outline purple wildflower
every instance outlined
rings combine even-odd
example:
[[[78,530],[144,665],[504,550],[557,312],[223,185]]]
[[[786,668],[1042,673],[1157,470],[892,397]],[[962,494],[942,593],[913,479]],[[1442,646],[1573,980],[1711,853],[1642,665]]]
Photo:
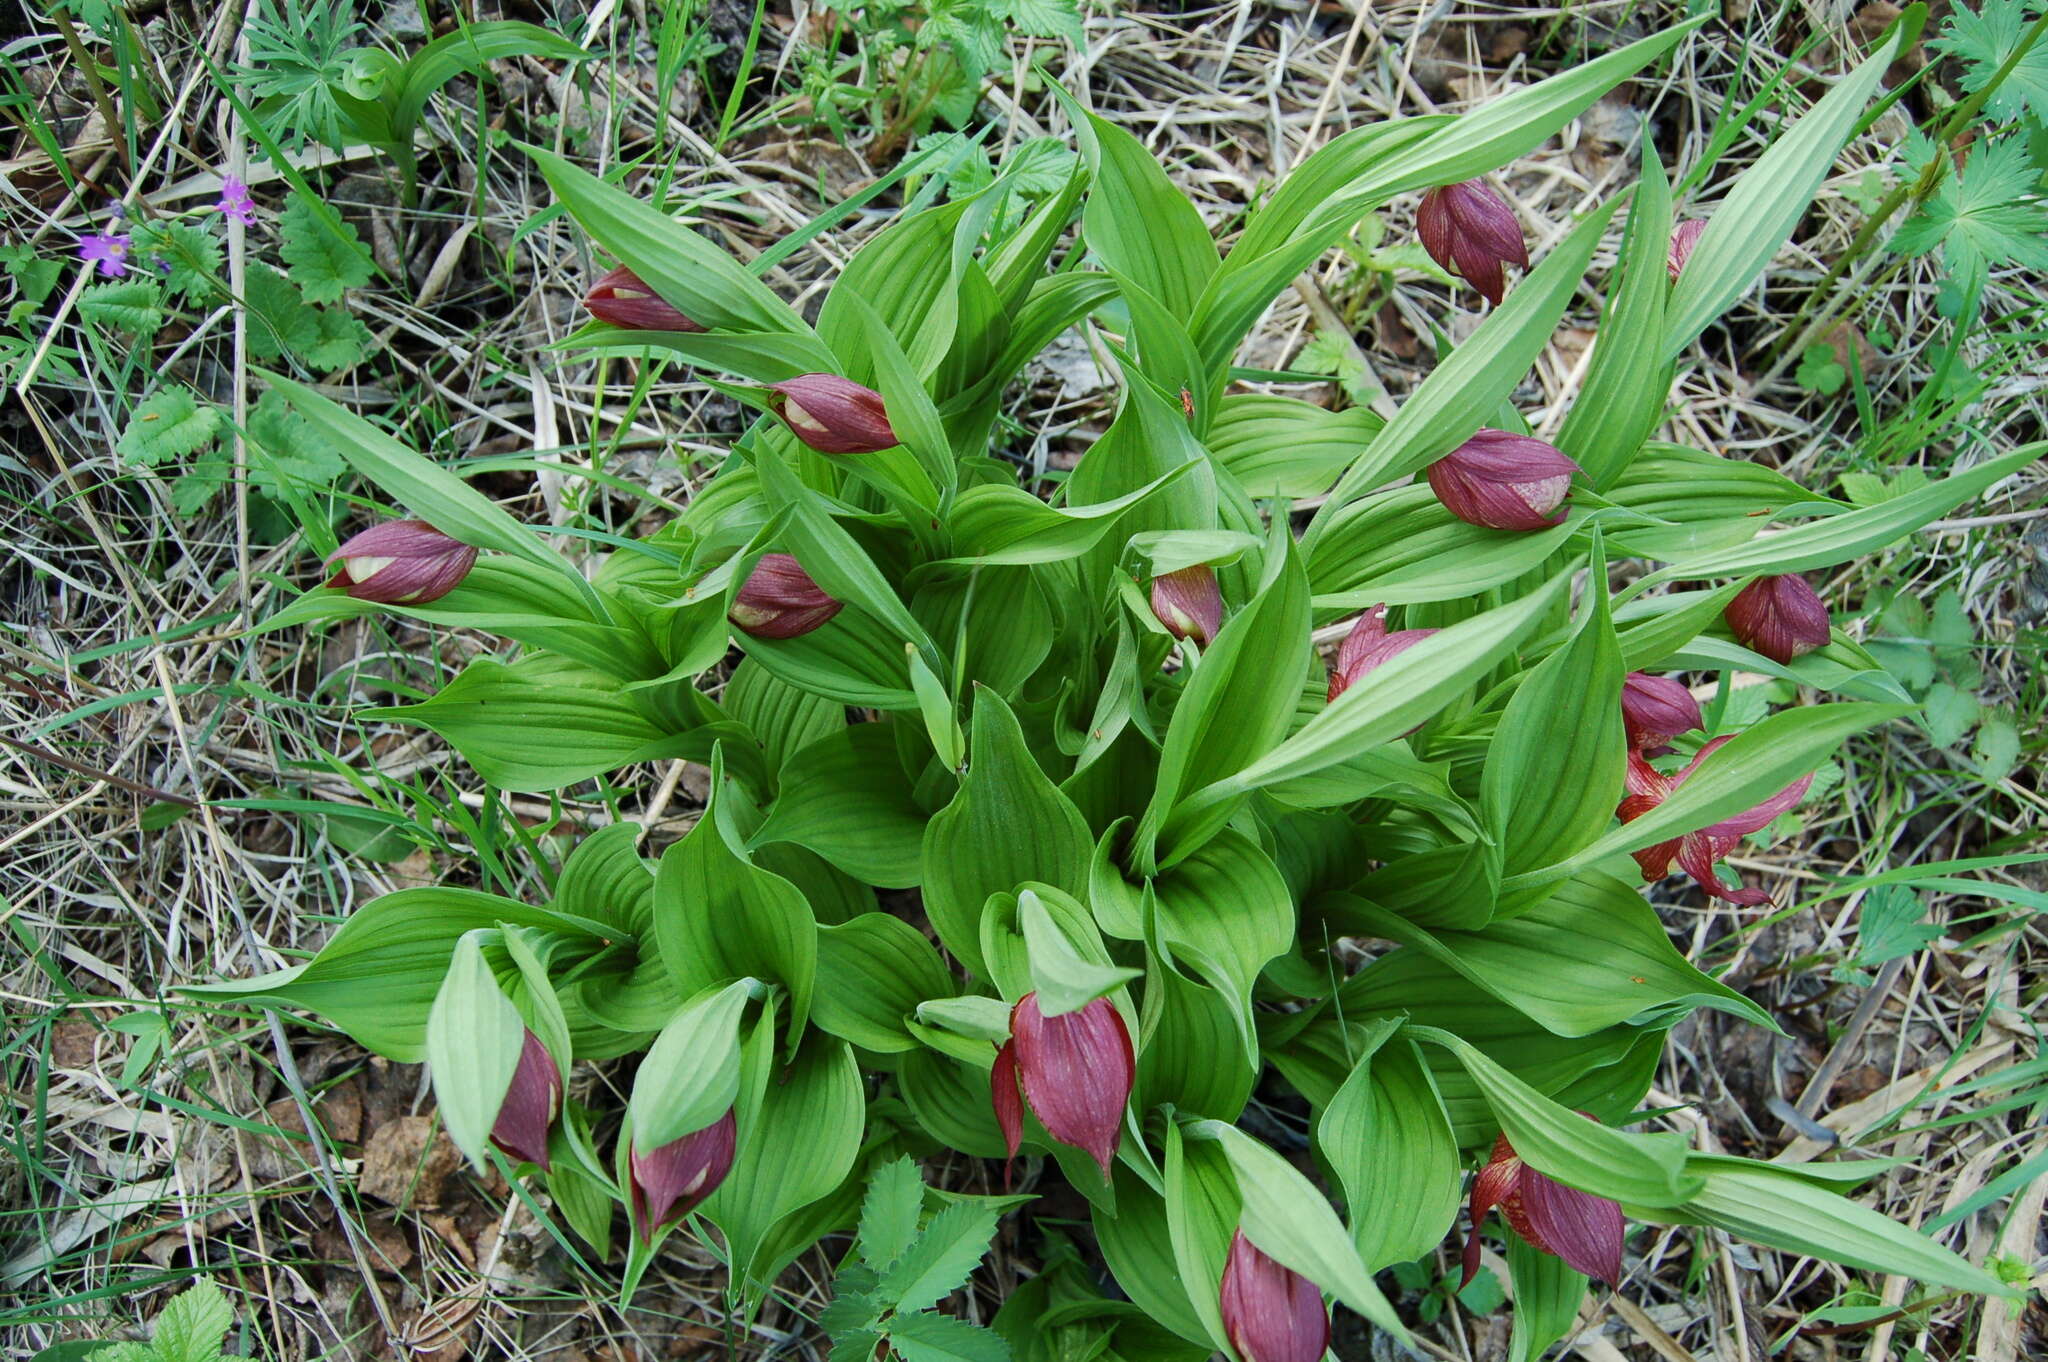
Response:
[[[123,277],[128,271],[127,259],[132,239],[126,234],[93,234],[81,238],[77,253],[80,260],[89,263],[96,263],[100,274],[107,277]]]
[[[255,210],[247,184],[233,176],[226,176],[223,180],[220,200],[216,206],[226,217],[245,226],[253,225],[255,220]]]

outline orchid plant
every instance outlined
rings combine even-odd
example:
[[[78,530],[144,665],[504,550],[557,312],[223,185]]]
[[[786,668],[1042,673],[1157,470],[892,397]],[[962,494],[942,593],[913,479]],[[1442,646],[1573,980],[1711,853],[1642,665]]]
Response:
[[[1715,861],[1803,795],[1810,771],[1851,736],[1909,712],[1898,684],[1830,620],[1803,575],[1842,564],[1986,493],[2036,448],[1859,510],[1739,458],[1655,441],[1677,364],[1784,243],[1904,40],[1894,31],[1747,171],[1703,228],[1675,232],[1670,189],[1647,146],[1585,382],[1550,437],[1510,406],[1622,204],[1600,204],[1530,267],[1521,232],[1485,180],[1696,29],[1693,20],[1458,117],[1398,120],[1347,132],[1298,166],[1221,252],[1196,210],[1131,136],[1068,102],[1081,162],[1062,192],[993,237],[988,191],[902,218],[853,255],[812,323],[706,238],[554,154],[528,149],[569,213],[618,264],[592,279],[586,351],[685,360],[757,413],[714,477],[671,524],[588,560],[570,560],[463,481],[285,375],[270,381],[412,519],[364,530],[271,629],[383,612],[509,639],[423,702],[366,712],[438,733],[496,788],[560,792],[637,762],[688,760],[710,768],[709,802],[685,837],[656,849],[628,822],[585,835],[537,905],[462,887],[407,888],[369,903],[308,960],[201,996],[313,1011],[383,1056],[428,1063],[447,1129],[472,1160],[516,1172],[600,1253],[622,1218],[627,1293],[672,1232],[716,1242],[742,1310],[819,1238],[854,1226],[870,1173],[902,1158],[956,1150],[1029,1191],[1061,1176],[1093,1207],[1094,1246],[1127,1302],[1067,1290],[1050,1332],[1093,1355],[1314,1362],[1329,1339],[1329,1297],[1398,1337],[1405,1324],[1374,1278],[1454,1237],[1470,1168],[1469,1265],[1495,1206],[1511,1228],[1518,1358],[1534,1358],[1568,1326],[1590,1279],[1626,1275],[1628,1222],[1712,1227],[1775,1247],[1968,1290],[2001,1290],[1985,1271],[1841,1195],[1862,1167],[1765,1163],[1704,1152],[1640,1111],[1668,1028],[1700,1006],[1773,1026],[1761,1008],[1680,957],[1640,890],[1676,862],[1711,894],[1744,906],[1770,891],[1724,884]],[[1492,306],[1391,417],[1241,386],[1232,356],[1274,297],[1376,206],[1424,190],[1423,242]],[[1074,326],[1090,327],[1121,370],[1116,413],[1051,499],[1010,451],[999,419],[1024,364]],[[1677,676],[1790,678],[1811,700],[1721,734]],[[1254,1095],[1302,1106],[1320,1181],[1238,1123]],[[582,1074],[633,1055],[608,1084]]]

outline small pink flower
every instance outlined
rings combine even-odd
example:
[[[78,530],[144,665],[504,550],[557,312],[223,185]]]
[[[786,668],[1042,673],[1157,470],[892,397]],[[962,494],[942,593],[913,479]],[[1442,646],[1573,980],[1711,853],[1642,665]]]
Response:
[[[1463,277],[1495,306],[1500,306],[1505,294],[1504,264],[1513,264],[1525,270],[1529,264],[1526,241],[1512,208],[1497,192],[1476,179],[1432,189],[1425,196],[1417,212],[1417,231],[1428,253],[1443,268]]]
[[[124,277],[129,269],[127,261],[132,239],[126,234],[92,234],[80,239],[77,254],[81,261],[96,264],[100,275],[107,277]]]
[[[255,208],[247,185],[237,177],[227,175],[223,180],[220,198],[216,206],[226,217],[245,226],[253,225],[255,221]]]
[[[1678,223],[1673,230],[1670,240],[1667,261],[1667,268],[1670,279],[1675,285],[1707,225],[1706,219],[1688,219]]]
[[[1730,818],[1632,853],[1648,883],[1664,878],[1674,861],[1711,896],[1742,906],[1758,906],[1771,901],[1761,889],[1735,889],[1722,882],[1715,873],[1715,864],[1738,846],[1742,838],[1761,829],[1801,800],[1813,781],[1810,773],[1752,808]],[[1723,737],[1707,742],[1684,768],[1668,777],[1655,770],[1638,751],[1629,752],[1625,772],[1626,794],[1616,811],[1623,823],[1631,822],[1659,806],[1701,766],[1704,761],[1730,739]]]

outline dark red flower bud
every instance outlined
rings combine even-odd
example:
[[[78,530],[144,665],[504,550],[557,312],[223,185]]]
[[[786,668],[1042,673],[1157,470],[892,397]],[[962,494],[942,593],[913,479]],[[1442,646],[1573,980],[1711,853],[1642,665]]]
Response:
[[[351,597],[387,604],[425,604],[441,598],[458,586],[476,561],[478,550],[437,531],[423,520],[402,520],[383,522],[348,539],[327,559],[327,566],[340,565],[326,585],[343,587]]]
[[[1667,270],[1672,283],[1676,283],[1707,225],[1706,219],[1687,219],[1676,224],[1670,238],[1667,260]]]
[[[1543,529],[1564,521],[1562,508],[1578,465],[1559,450],[1542,440],[1484,427],[1463,444],[1427,467],[1426,478],[1441,503],[1457,518],[1475,526],[1499,530],[1523,531]]]
[[[1134,1053],[1125,1021],[1106,998],[1093,999],[1078,1010],[1051,1017],[1042,1014],[1034,991],[1020,999],[1011,1013],[1011,1039],[1000,1047],[992,1074],[992,1101],[1011,1159],[1015,1156],[1022,1138],[1022,1106],[1017,1097],[1019,1085],[1035,1116],[1054,1139],[1087,1152],[1109,1177],[1135,1077]]]
[[[1774,661],[1785,665],[1804,654],[1826,645],[1830,639],[1830,619],[1827,607],[1803,577],[1792,574],[1761,576],[1742,589],[1728,604],[1723,616],[1739,642]]]
[[[778,399],[774,408],[797,437],[816,451],[835,454],[876,452],[901,443],[889,422],[881,394],[835,374],[811,373],[770,385]]]
[[[613,268],[598,279],[585,295],[584,306],[598,320],[626,329],[680,332],[703,332],[705,328],[662,299],[631,270],[622,265]]]
[[[1640,672],[1629,672],[1620,695],[1628,748],[1636,750],[1660,746],[1669,738],[1704,727],[1704,719],[1697,702],[1688,689],[1675,678],[1655,676]]]
[[[491,1141],[512,1158],[537,1164],[544,1172],[549,1168],[548,1135],[554,1120],[560,1111],[564,1088],[563,1077],[558,1064],[537,1035],[528,1028],[515,1074],[490,1134]]]
[[[730,1109],[718,1122],[678,1138],[645,1155],[636,1148],[629,1155],[632,1220],[644,1240],[651,1241],[656,1229],[679,1220],[716,1191],[731,1170],[736,1150],[736,1121]]]
[[[1326,699],[1332,702],[1351,685],[1379,666],[1435,633],[1436,629],[1417,629],[1388,632],[1385,627],[1386,605],[1375,605],[1363,613],[1340,645],[1335,666],[1330,675]]]
[[[1444,269],[1462,276],[1496,307],[1502,302],[1505,291],[1503,265],[1511,263],[1525,270],[1530,264],[1522,228],[1511,207],[1498,193],[1476,179],[1429,190],[1417,211],[1417,231],[1429,255]]]
[[[1748,835],[1760,830],[1803,799],[1813,779],[1810,773],[1746,812],[1632,853],[1648,884],[1668,875],[1673,860],[1710,895],[1744,907],[1769,903],[1769,896],[1760,889],[1733,889],[1718,878],[1714,866]],[[1706,743],[1683,769],[1668,777],[1658,772],[1637,752],[1629,752],[1625,772],[1626,793],[1616,811],[1623,824],[1631,822],[1658,806],[1728,740],[1725,736]]]
[[[1478,1270],[1480,1254],[1479,1226],[1489,1210],[1498,1205],[1515,1232],[1534,1249],[1563,1260],[1579,1272],[1612,1285],[1619,1284],[1624,1223],[1621,1208],[1615,1201],[1568,1187],[1527,1166],[1519,1159],[1505,1135],[1498,1137],[1488,1162],[1474,1180],[1470,1209],[1471,1228],[1463,1251],[1464,1285],[1469,1283]]]
[[[1220,1305],[1225,1334],[1243,1362],[1319,1362],[1330,1342],[1330,1319],[1319,1289],[1309,1280],[1265,1255],[1239,1230],[1234,1233],[1221,1284]]]
[[[771,639],[790,639],[820,628],[839,612],[843,604],[825,593],[790,554],[764,554],[737,593],[728,614],[732,624],[750,636]]]
[[[1205,647],[1213,640],[1222,623],[1222,602],[1215,572],[1207,565],[1196,565],[1153,577],[1151,585],[1150,601],[1154,614],[1175,638],[1190,639]]]

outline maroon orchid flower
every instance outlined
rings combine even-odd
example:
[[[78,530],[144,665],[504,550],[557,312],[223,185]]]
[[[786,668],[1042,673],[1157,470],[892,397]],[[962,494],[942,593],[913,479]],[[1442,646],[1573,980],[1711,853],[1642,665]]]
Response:
[[[1097,997],[1075,1011],[1049,1017],[1042,1014],[1034,991],[1021,998],[1011,1013],[1011,1039],[999,1048],[990,1081],[994,1109],[1011,1160],[1020,1148],[1024,1101],[1053,1139],[1088,1153],[1109,1177],[1135,1077],[1134,1051],[1125,1021],[1107,999]]]
[[[423,520],[397,520],[376,525],[348,539],[328,560],[328,566],[340,565],[326,585],[344,588],[351,597],[386,604],[425,604],[442,598],[460,584],[476,561],[478,550],[442,533]]]
[[[1739,642],[1781,664],[1788,664],[1797,657],[1826,645],[1831,638],[1828,608],[1804,578],[1794,574],[1761,576],[1742,589],[1728,604],[1723,616]]]
[[[1206,648],[1221,627],[1223,609],[1219,586],[1213,569],[1207,565],[1197,565],[1155,576],[1151,582],[1150,603],[1154,613],[1164,627],[1177,639],[1193,641]]]
[[[1417,211],[1417,231],[1428,253],[1443,268],[1463,277],[1495,306],[1499,306],[1505,294],[1504,265],[1511,264],[1527,270],[1529,259],[1522,228],[1509,204],[1497,192],[1476,179],[1429,190]]]
[[[1330,674],[1326,700],[1332,702],[1351,685],[1376,668],[1437,632],[1433,629],[1413,629],[1388,632],[1385,626],[1386,605],[1375,605],[1363,613],[1340,645],[1335,666]]]
[[[1668,275],[1673,284],[1677,282],[1707,225],[1706,219],[1689,219],[1677,223],[1670,237],[1667,260]]]
[[[1251,1243],[1240,1229],[1234,1233],[1221,1283],[1220,1305],[1225,1334],[1243,1362],[1319,1362],[1330,1342],[1330,1317],[1319,1289],[1306,1278],[1270,1258]]]
[[[598,320],[626,329],[678,332],[704,332],[705,328],[662,299],[630,268],[620,265],[606,272],[590,288],[584,297],[584,307]]]
[[[1813,779],[1809,773],[1748,811],[1717,823],[1632,853],[1649,884],[1668,875],[1673,860],[1711,896],[1742,906],[1756,906],[1771,901],[1761,889],[1732,889],[1715,875],[1715,864],[1749,834],[1761,829],[1803,799]],[[1684,768],[1668,777],[1657,772],[1638,752],[1629,753],[1625,775],[1627,794],[1616,811],[1625,824],[1656,808],[1729,739],[1724,737],[1706,743]]]
[[[1620,698],[1628,747],[1632,752],[1660,748],[1668,739],[1704,727],[1704,719],[1697,701],[1683,683],[1672,677],[1656,676],[1641,672],[1629,672],[1625,678]]]
[[[1556,525],[1566,517],[1562,509],[1578,464],[1553,446],[1539,439],[1484,427],[1463,444],[1427,467],[1426,478],[1441,503],[1457,518],[1478,527],[1514,531],[1538,530]]]
[[[1537,1251],[1560,1258],[1577,1271],[1615,1286],[1619,1282],[1624,1222],[1620,1206],[1615,1201],[1566,1186],[1523,1163],[1504,1133],[1496,1141],[1487,1163],[1474,1180],[1470,1205],[1471,1227],[1463,1250],[1463,1288],[1476,1274],[1480,1259],[1480,1226],[1489,1210],[1498,1206],[1514,1231]]]
[[[720,1120],[643,1154],[636,1147],[629,1155],[631,1218],[644,1240],[650,1242],[658,1228],[682,1219],[717,1190],[731,1170],[736,1150],[736,1120],[730,1109]]]
[[[768,639],[789,639],[811,632],[831,620],[842,609],[842,603],[825,593],[791,555],[775,553],[762,556],[736,595],[729,611],[730,622],[750,636]]]
[[[538,1036],[527,1028],[515,1073],[490,1134],[491,1141],[510,1157],[536,1164],[544,1171],[549,1170],[548,1137],[553,1123],[561,1108],[564,1089],[562,1070]]]
[[[900,442],[888,419],[881,394],[835,374],[810,373],[768,386],[776,396],[775,409],[799,440],[819,452],[834,454],[874,452],[894,447]]]

